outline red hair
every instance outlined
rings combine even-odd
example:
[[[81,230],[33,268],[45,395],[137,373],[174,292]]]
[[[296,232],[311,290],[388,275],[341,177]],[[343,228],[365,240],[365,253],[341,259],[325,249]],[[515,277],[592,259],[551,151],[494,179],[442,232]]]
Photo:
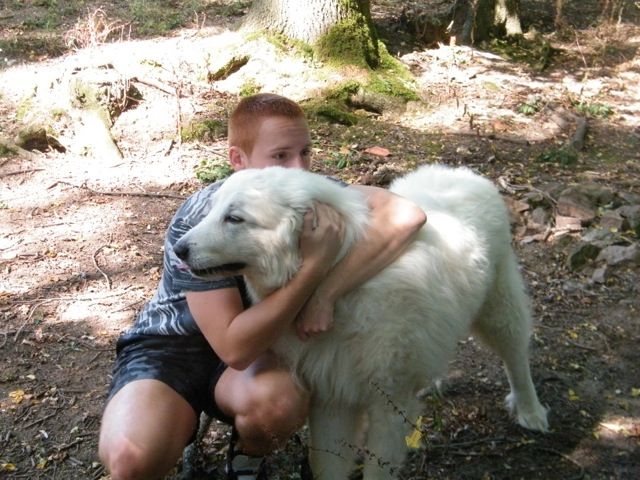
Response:
[[[243,98],[238,104],[229,118],[228,131],[228,145],[241,148],[247,155],[251,154],[257,134],[263,120],[272,117],[283,117],[291,119],[302,119],[306,121],[304,113],[297,103],[283,96],[269,93],[262,93]]]

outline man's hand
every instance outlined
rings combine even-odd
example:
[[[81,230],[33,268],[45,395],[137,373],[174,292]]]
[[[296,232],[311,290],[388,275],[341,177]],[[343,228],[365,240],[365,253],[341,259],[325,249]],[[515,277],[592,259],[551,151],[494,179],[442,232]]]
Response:
[[[313,335],[325,332],[332,328],[334,319],[334,300],[323,293],[322,289],[318,289],[312,295],[296,318],[295,326],[297,335],[301,340],[306,341]]]
[[[344,236],[344,222],[341,216],[333,209],[326,204],[316,203],[313,209],[305,214],[303,229],[300,238],[300,251],[302,258],[302,268],[311,268],[316,269],[324,276],[332,267],[336,257],[341,248]]]
[[[342,218],[334,209],[324,204],[316,203],[313,210],[305,215],[303,230],[300,241],[300,248],[303,259],[303,267],[309,265],[322,271],[323,277],[329,272],[342,245],[344,234],[344,223]],[[316,290],[309,299],[297,317],[295,325],[299,337],[303,340],[307,340],[311,335],[328,330],[333,325],[333,310],[334,302],[320,290]]]

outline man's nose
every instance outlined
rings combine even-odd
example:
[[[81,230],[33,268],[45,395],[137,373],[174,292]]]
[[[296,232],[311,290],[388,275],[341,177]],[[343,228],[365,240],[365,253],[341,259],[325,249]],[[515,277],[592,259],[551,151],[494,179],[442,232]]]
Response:
[[[308,168],[307,163],[304,156],[300,155],[299,155],[291,159],[291,160],[288,165],[289,168],[306,169]]]

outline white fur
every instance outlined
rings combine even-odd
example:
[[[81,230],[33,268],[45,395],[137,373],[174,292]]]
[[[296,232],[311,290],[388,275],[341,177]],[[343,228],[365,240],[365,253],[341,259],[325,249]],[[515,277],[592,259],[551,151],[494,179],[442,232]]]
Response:
[[[527,352],[531,325],[528,301],[512,248],[506,208],[497,190],[489,181],[464,168],[454,169],[442,166],[425,166],[393,183],[391,190],[422,205],[429,219],[415,241],[395,263],[337,303],[333,329],[304,343],[290,333],[274,346],[314,395],[310,421],[313,475],[324,480],[346,479],[352,466],[359,418],[368,414],[367,450],[371,453],[364,470],[364,479],[390,478],[405,456],[404,436],[412,429],[405,419],[415,421],[421,409],[415,393],[443,374],[459,340],[473,331],[503,359],[512,390],[506,401],[522,427],[543,431],[547,429],[546,411],[538,400],[530,375]],[[180,241],[189,247],[188,265],[211,266],[244,260],[249,265],[242,271],[256,301],[285,283],[296,273],[300,261],[297,244],[304,213],[316,200],[331,205],[343,215],[348,229],[342,255],[365,232],[368,213],[365,200],[356,190],[343,187],[328,179],[302,170],[271,168],[237,172],[219,189],[211,213]],[[231,213],[245,220],[233,225],[223,219]]]

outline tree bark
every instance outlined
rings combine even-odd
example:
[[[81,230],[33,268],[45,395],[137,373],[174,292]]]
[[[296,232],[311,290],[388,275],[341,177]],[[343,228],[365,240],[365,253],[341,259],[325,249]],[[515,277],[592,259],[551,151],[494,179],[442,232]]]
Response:
[[[283,35],[289,38],[305,42],[327,54],[326,43],[337,37],[341,38],[339,42],[333,42],[332,48],[342,46],[343,50],[337,55],[345,55],[344,49],[356,50],[353,54],[364,58],[369,66],[375,66],[379,60],[376,34],[371,20],[370,7],[370,0],[255,0],[243,22],[243,28],[254,30],[265,30]]]
[[[456,0],[452,11],[454,15],[451,30],[451,36],[455,38],[455,43],[468,44],[476,44],[495,36],[501,36],[505,34],[509,36],[521,35],[522,31],[519,16],[520,0]]]

